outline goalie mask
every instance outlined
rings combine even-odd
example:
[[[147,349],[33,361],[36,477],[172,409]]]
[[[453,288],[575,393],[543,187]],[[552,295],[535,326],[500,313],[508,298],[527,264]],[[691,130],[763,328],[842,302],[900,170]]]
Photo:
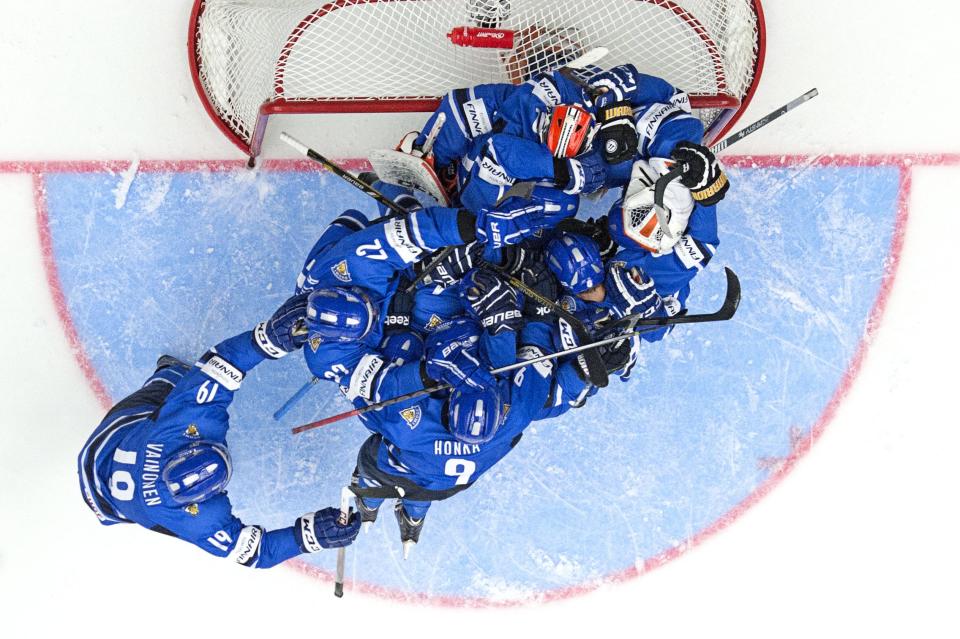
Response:
[[[594,116],[580,106],[573,104],[562,104],[557,106],[552,110],[549,121],[541,138],[555,158],[572,158],[590,149],[597,128]]]
[[[198,441],[177,450],[165,464],[162,473],[162,479],[174,502],[182,504],[199,503],[223,492],[232,474],[232,466],[229,453],[223,445],[214,442]]]
[[[324,340],[347,342],[359,340],[365,337],[376,323],[379,315],[378,310],[367,293],[357,287],[336,287],[314,291],[308,296],[306,323],[310,337],[317,336]]]

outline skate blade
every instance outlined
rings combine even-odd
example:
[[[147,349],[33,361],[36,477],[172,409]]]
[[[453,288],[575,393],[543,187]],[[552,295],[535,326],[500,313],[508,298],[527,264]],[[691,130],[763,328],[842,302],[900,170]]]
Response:
[[[362,529],[364,533],[365,534],[370,533],[369,532],[372,527],[374,522],[370,521],[367,521],[362,523]]]
[[[403,548],[403,558],[404,560],[408,559],[410,552],[416,544],[416,542],[411,540],[406,541],[402,542]]]

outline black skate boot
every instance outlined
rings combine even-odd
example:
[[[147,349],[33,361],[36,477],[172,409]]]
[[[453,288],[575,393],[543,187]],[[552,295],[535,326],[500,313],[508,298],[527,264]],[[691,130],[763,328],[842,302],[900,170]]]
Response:
[[[377,518],[380,506],[382,502],[375,507],[369,507],[362,497],[355,495],[355,507],[360,516],[362,527],[365,533],[368,532]],[[359,487],[359,475],[355,469],[351,482],[351,486],[355,487]]]
[[[170,355],[161,355],[156,362],[156,370],[160,370],[164,368],[177,367],[181,367],[190,368],[187,364],[175,357]]]
[[[426,518],[415,519],[410,517],[406,512],[403,507],[402,501],[398,500],[395,505],[395,515],[397,519],[400,530],[401,540],[403,547],[403,559],[407,559],[412,548],[418,543],[425,519]]]

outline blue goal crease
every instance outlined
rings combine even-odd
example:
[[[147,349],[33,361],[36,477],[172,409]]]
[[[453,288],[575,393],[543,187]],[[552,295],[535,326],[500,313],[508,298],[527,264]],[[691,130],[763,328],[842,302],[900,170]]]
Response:
[[[807,434],[823,413],[855,356],[884,278],[897,212],[899,168],[892,166],[731,169],[734,187],[721,205],[719,250],[713,262],[695,281],[690,304],[694,312],[715,311],[723,297],[722,265],[737,271],[744,296],[737,317],[726,323],[679,327],[661,343],[643,346],[643,364],[628,383],[615,382],[581,410],[531,428],[517,448],[473,488],[431,509],[421,540],[409,561],[398,561],[399,537],[391,511],[385,509],[371,534],[360,536],[351,553],[351,572],[357,580],[387,588],[438,595],[508,598],[574,585],[622,571],[673,548],[709,527],[749,496],[771,473],[767,460],[790,454],[791,427]],[[189,361],[219,340],[253,326],[290,295],[304,256],[327,224],[346,207],[376,215],[368,197],[338,179],[306,171],[140,172],[123,194],[124,177],[107,172],[46,174],[50,232],[63,292],[83,347],[112,398],[128,395],[152,370],[157,356],[167,352]],[[295,355],[256,369],[233,405],[230,441],[236,467],[229,494],[244,522],[284,527],[304,512],[336,503],[367,432],[356,422],[344,422],[294,437],[289,427],[350,408],[331,385],[319,384],[278,423],[271,414],[311,376]],[[586,202],[585,215],[605,214],[612,194],[597,203]],[[333,569],[334,552],[309,557],[316,566]]]

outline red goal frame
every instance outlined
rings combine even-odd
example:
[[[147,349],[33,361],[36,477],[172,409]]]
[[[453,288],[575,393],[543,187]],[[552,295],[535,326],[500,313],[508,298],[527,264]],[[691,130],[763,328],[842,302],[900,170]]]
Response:
[[[200,76],[200,61],[197,49],[198,21],[203,11],[205,0],[194,0],[189,20],[187,46],[190,72],[195,89],[208,115],[225,136],[250,158],[251,167],[259,154],[270,114],[325,114],[348,113],[431,112],[440,105],[440,97],[418,96],[377,97],[361,96],[350,98],[289,100],[283,97],[283,83],[286,60],[300,36],[317,20],[342,7],[358,3],[357,0],[331,0],[303,18],[289,35],[275,66],[274,75],[274,95],[260,106],[257,120],[251,140],[247,141],[222,119],[204,89]],[[719,109],[723,111],[705,131],[705,143],[710,144],[722,138],[740,118],[752,100],[758,86],[764,65],[766,44],[766,28],[761,0],[750,0],[757,19],[757,51],[752,79],[743,98],[723,93],[712,95],[690,94],[691,106],[697,109]],[[671,0],[637,0],[669,9],[679,16],[715,51],[715,45],[711,46],[709,36],[697,19]],[[718,54],[712,53],[719,87],[725,87],[725,75]],[[382,2],[412,1],[408,0],[359,0],[364,4]]]

